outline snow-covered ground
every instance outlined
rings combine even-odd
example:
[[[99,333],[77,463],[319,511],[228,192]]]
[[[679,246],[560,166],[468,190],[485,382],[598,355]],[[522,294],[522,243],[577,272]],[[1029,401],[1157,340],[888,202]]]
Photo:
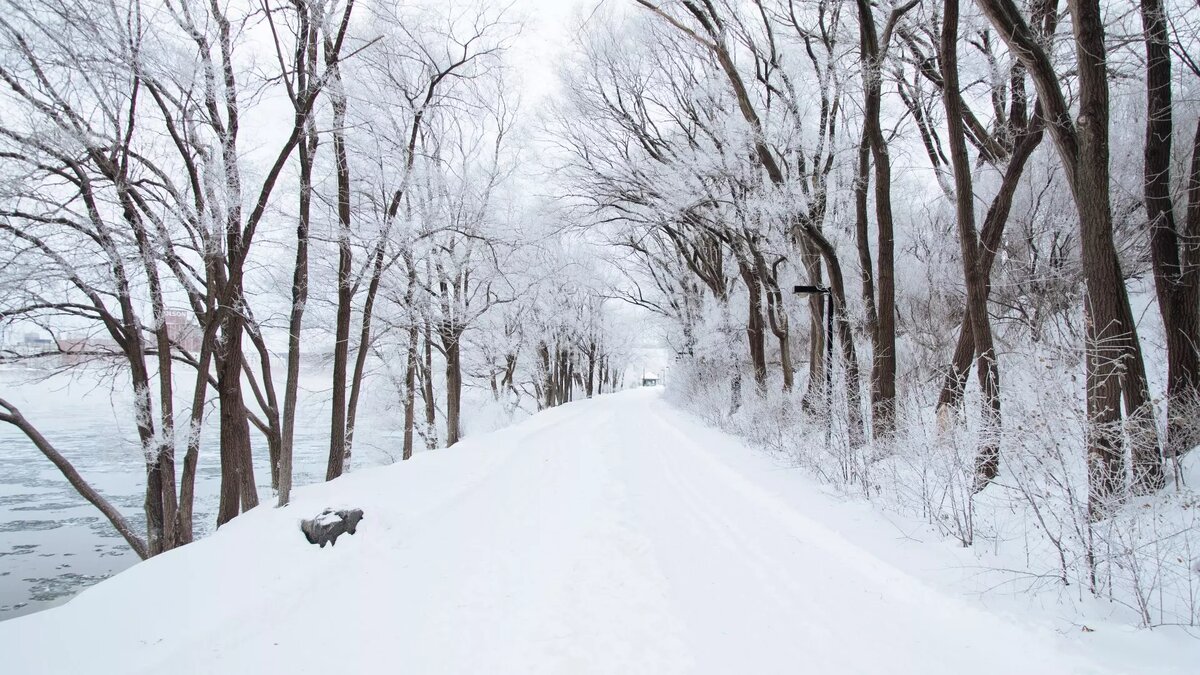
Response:
[[[470,673],[697,672],[730,673],[1194,673],[1200,661],[1200,642],[1175,631],[1135,631],[1099,622],[1084,631],[1035,608],[997,610],[939,580],[963,561],[948,547],[913,542],[866,505],[839,501],[796,472],[668,405],[655,389],[610,395],[541,413],[518,425],[389,467],[360,471],[329,483],[300,489],[290,508],[257,508],[204,540],[139,565],[87,590],[64,606],[0,623],[0,665],[12,673]],[[307,544],[296,525],[327,506],[355,506],[366,511],[357,533],[324,550]]]

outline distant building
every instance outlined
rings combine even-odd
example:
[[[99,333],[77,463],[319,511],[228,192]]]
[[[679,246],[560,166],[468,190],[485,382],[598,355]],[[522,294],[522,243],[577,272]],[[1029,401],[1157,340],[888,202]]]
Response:
[[[168,336],[173,344],[189,352],[195,352],[199,350],[203,339],[203,332],[197,324],[192,323],[185,312],[176,311],[166,313],[164,319]]]
[[[56,343],[48,336],[38,333],[28,332],[23,337],[23,345],[28,349],[42,351],[53,349]]]
[[[642,387],[650,387],[657,386],[659,378],[656,374],[652,373],[644,373],[642,379]]]

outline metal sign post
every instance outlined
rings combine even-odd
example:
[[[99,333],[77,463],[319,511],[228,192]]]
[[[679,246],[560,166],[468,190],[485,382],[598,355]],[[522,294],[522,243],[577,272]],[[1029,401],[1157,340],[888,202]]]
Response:
[[[826,414],[831,414],[832,400],[833,320],[833,314],[834,310],[832,293],[830,287],[815,285],[795,285],[792,291],[796,294],[824,294],[827,299],[826,324],[826,343],[825,384]]]

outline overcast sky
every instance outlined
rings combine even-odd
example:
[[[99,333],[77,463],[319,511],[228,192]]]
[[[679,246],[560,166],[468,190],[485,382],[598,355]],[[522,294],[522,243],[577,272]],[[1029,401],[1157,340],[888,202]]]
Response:
[[[513,8],[518,14],[527,17],[526,27],[512,53],[512,62],[519,71],[526,99],[525,106],[530,110],[537,106],[542,98],[552,93],[557,85],[555,66],[570,48],[570,42],[580,21],[591,14],[598,5],[627,0],[515,0]]]

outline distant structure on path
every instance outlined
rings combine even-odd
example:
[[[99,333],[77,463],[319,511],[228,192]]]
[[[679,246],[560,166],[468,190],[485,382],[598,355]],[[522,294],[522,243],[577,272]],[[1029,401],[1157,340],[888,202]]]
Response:
[[[657,386],[659,379],[657,375],[653,373],[644,373],[642,377],[642,387],[650,387]]]

